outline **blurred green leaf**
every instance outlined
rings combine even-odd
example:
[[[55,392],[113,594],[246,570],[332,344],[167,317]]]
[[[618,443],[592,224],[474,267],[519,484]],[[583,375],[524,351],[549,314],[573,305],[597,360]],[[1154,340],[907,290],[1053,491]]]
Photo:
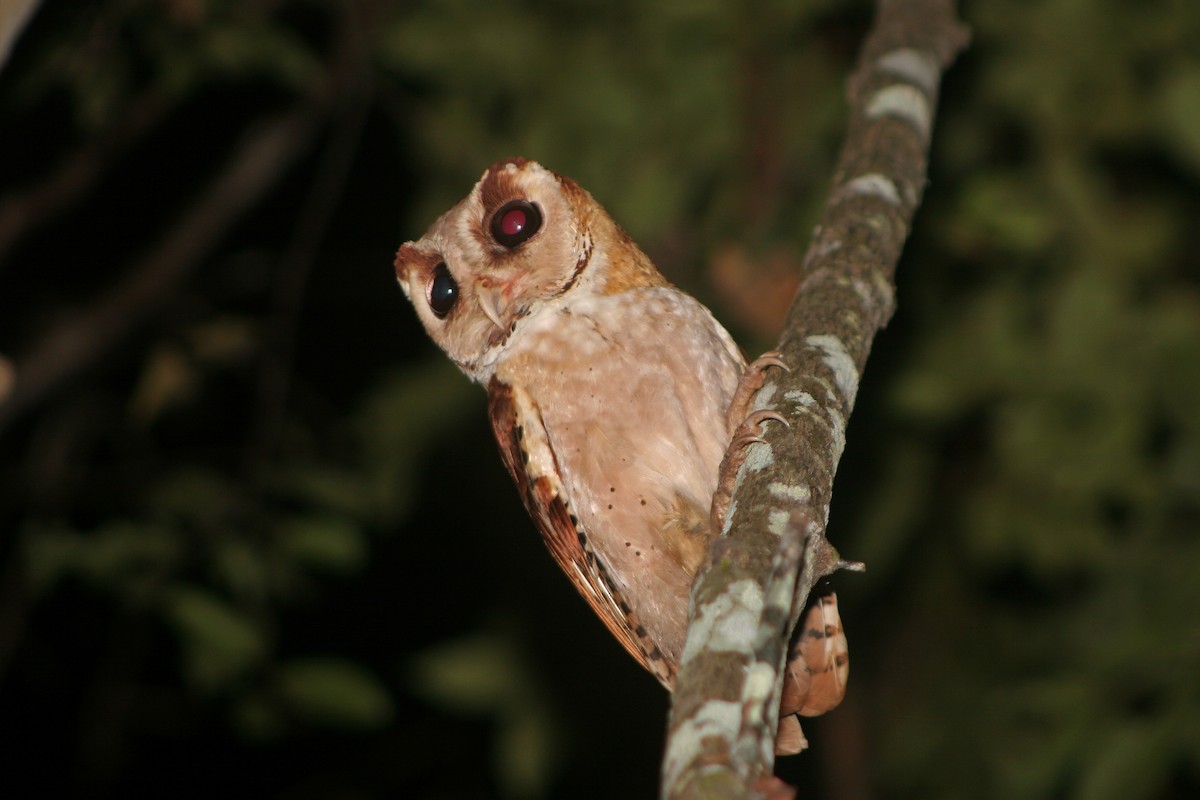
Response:
[[[169,472],[149,491],[147,504],[153,516],[173,524],[182,524],[210,530],[227,529],[239,500],[237,487],[218,471],[198,465],[187,465]]]
[[[289,710],[307,720],[318,723],[353,729],[369,729],[387,724],[393,716],[393,705],[388,691],[375,677],[358,665],[348,660],[333,658],[308,658],[289,661],[279,665],[277,675],[278,690]]]
[[[1181,161],[1189,167],[1195,175],[1200,175],[1200,101],[1200,56],[1190,63],[1179,65],[1171,71],[1159,90],[1156,100],[1157,121],[1163,139]]]
[[[1050,211],[1048,199],[1029,191],[1032,175],[1026,174],[992,174],[979,177],[968,184],[963,203],[964,218],[973,223],[984,237],[998,246],[1023,251],[1037,251],[1045,248],[1058,227],[1058,221]]]
[[[359,476],[368,505],[363,510],[381,525],[391,525],[407,513],[415,492],[419,489],[422,460],[429,449],[437,446],[441,437],[447,436],[469,411],[483,412],[484,395],[445,360],[439,358],[401,373],[390,374],[366,397],[355,422],[358,439],[362,446],[363,474]]]
[[[66,575],[81,578],[98,588],[115,590],[127,600],[144,601],[152,598],[164,579],[176,568],[183,554],[182,544],[172,531],[158,526],[116,521],[97,530],[84,533],[53,527],[34,526],[25,530],[25,556],[31,584],[39,591],[48,591]]]
[[[183,665],[190,682],[204,690],[212,692],[229,688],[234,682],[245,677],[262,662],[267,650],[263,634],[245,614],[212,594],[197,588],[181,587],[172,591],[167,598],[166,613],[179,638],[184,661]]]
[[[506,797],[522,798],[543,796],[560,763],[562,750],[552,715],[527,664],[501,626],[492,625],[487,631],[441,644],[418,654],[411,663],[411,682],[416,691],[438,705],[460,712],[487,716],[495,719],[500,728],[493,759],[494,768],[504,787]]]
[[[413,684],[419,693],[445,706],[462,712],[477,713],[488,712],[522,696],[528,685],[527,668],[508,640],[494,633],[481,633],[445,643],[420,653],[413,661]]]
[[[1078,791],[1073,796],[1081,800],[1139,800],[1158,796],[1158,789],[1169,776],[1174,754],[1164,741],[1163,730],[1152,724],[1125,722],[1117,730],[1097,731],[1098,746],[1095,756],[1088,764]]]
[[[367,543],[360,529],[351,521],[345,518],[327,515],[319,517],[294,518],[282,521],[279,532],[279,546],[282,554],[306,567],[321,571],[346,574],[356,571],[363,566],[367,553]]]

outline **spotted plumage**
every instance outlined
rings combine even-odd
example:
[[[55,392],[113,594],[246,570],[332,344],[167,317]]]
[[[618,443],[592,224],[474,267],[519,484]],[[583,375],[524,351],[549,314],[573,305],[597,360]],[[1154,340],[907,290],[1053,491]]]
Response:
[[[747,365],[730,336],[701,304],[666,281],[649,260],[586,191],[573,182],[525,159],[510,159],[491,166],[469,196],[437,220],[422,239],[402,245],[396,257],[396,275],[432,338],[466,374],[488,388],[490,417],[503,460],[553,557],[618,641],[668,688],[672,688],[686,633],[689,589],[716,530],[711,514],[722,459],[735,433],[727,416]],[[835,690],[810,703],[814,684],[845,673],[811,666],[834,651],[800,636],[781,710],[785,715],[827,708]],[[820,620],[803,625],[828,630],[829,606],[816,605]]]

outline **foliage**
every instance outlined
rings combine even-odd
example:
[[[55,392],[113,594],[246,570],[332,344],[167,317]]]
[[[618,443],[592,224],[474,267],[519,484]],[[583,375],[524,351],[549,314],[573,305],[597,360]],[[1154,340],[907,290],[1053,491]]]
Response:
[[[454,797],[647,796],[656,777],[665,699],[606,637],[546,559],[491,450],[480,393],[431,350],[389,275],[390,252],[458,198],[493,159],[522,153],[580,179],[675,280],[706,299],[752,352],[767,346],[779,287],[746,271],[797,264],[824,192],[843,117],[842,82],[870,16],[866,3],[332,2],[313,0],[94,2],[44,4],[0,79],[0,530],[0,766],[8,794],[127,795],[170,783],[189,793]],[[824,796],[853,796],[848,769],[884,797],[1188,797],[1200,790],[1200,538],[1200,250],[1190,229],[1200,214],[1200,5],[1166,0],[1150,4],[998,1],[965,6],[974,46],[949,75],[935,128],[931,182],[901,269],[898,313],[867,368],[835,493],[830,535],[844,556],[868,562],[869,573],[837,579],[855,669],[847,704],[807,730],[815,749],[780,768]],[[70,361],[70,351],[35,348],[66,323],[117,303],[145,254],[172,233],[208,183],[265,122],[293,113],[316,132],[245,217],[192,248],[197,268],[166,280],[92,334],[121,334],[10,422],[4,415],[5,374],[30,375],[29,353]]]

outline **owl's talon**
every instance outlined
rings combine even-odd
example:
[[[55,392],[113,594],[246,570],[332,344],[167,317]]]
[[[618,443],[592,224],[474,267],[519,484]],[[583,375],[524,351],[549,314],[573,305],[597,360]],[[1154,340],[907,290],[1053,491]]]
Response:
[[[750,414],[745,420],[744,425],[751,427],[759,427],[761,423],[767,420],[773,420],[779,422],[785,426],[790,428],[790,424],[786,418],[780,413],[771,409],[761,409]]]
[[[747,367],[747,371],[753,371],[760,372],[765,371],[766,367],[775,366],[780,368],[789,373],[790,369],[782,359],[782,352],[773,350],[765,353],[752,361]]]
[[[713,497],[710,511],[713,522],[718,531],[722,529],[737,472],[746,456],[746,449],[754,443],[764,443],[762,424],[771,419],[789,427],[788,421],[779,413],[769,408],[748,412],[748,407],[753,396],[765,383],[764,372],[772,366],[789,371],[780,351],[768,351],[748,364],[735,391],[727,413],[727,424],[734,432],[718,473],[718,485]]]
[[[779,413],[770,409],[761,409],[748,415],[733,437],[722,461],[718,474],[718,485],[713,497],[710,512],[712,520],[717,530],[721,530],[724,524],[729,502],[738,471],[745,459],[747,448],[754,443],[766,443],[761,425],[768,420],[780,422],[786,427],[790,427],[788,421]]]
[[[768,351],[748,364],[733,395],[727,413],[727,424],[731,430],[737,430],[742,423],[750,421],[747,415],[752,397],[765,383],[765,371],[772,366],[781,368],[785,371],[790,371],[782,359],[782,354],[778,351]]]

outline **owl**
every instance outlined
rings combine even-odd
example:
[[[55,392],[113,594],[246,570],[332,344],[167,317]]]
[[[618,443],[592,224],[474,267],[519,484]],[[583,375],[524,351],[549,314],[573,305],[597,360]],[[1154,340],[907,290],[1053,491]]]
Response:
[[[689,589],[722,520],[714,505],[724,456],[740,429],[747,363],[731,337],[702,304],[667,281],[631,239],[580,185],[529,160],[514,158],[491,165],[469,195],[439,218],[421,239],[401,245],[394,262],[398,281],[432,339],[467,376],[487,388],[489,417],[504,462],[554,559],[618,641],[667,688],[672,689],[686,634]],[[840,702],[848,669],[835,597],[825,596],[810,610],[790,652],[777,750],[796,753],[804,744],[794,714],[817,715]]]

